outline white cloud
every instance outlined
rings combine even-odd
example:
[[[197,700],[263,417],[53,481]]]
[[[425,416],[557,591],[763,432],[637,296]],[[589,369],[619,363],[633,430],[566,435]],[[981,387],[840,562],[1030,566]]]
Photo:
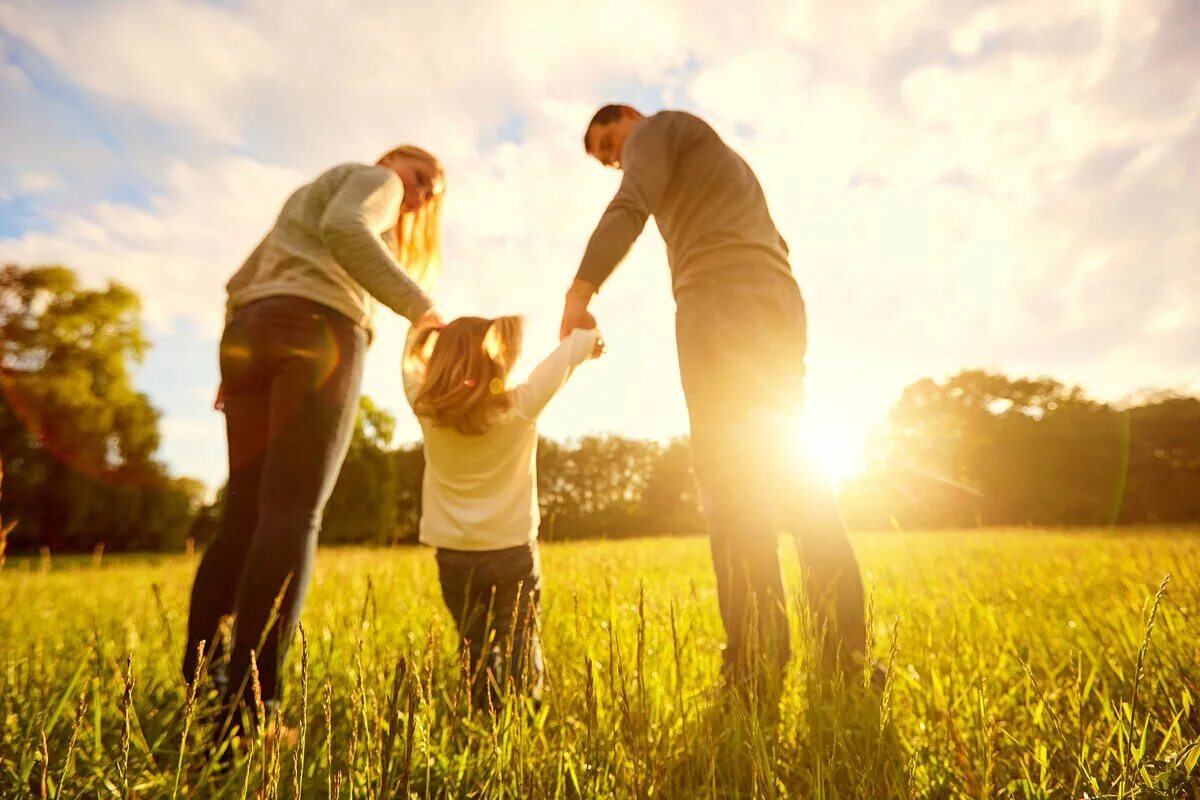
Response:
[[[59,179],[55,176],[47,173],[31,172],[22,175],[17,179],[16,187],[18,192],[30,194],[36,194],[45,192],[59,185]]]
[[[40,4],[28,7],[11,2],[0,4],[0,25],[35,48],[76,81],[81,88],[228,143],[240,140],[235,110],[228,107],[248,82],[280,76],[269,59],[269,30],[254,30],[231,11],[206,4],[175,0],[147,0],[135,3]]]
[[[721,119],[744,120],[761,120],[777,113],[781,102],[794,103],[803,98],[812,70],[803,52],[798,48],[780,44],[750,49],[734,57],[722,59],[700,69],[691,82],[691,95],[700,108]]]

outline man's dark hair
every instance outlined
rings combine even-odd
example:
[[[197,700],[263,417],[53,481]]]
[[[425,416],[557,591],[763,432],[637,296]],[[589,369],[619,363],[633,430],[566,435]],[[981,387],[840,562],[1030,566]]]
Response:
[[[619,119],[623,110],[627,110],[638,113],[636,109],[631,106],[623,104],[609,104],[600,108],[593,116],[585,130],[584,139],[585,153],[588,148],[588,134],[592,128],[598,125],[606,125]]]

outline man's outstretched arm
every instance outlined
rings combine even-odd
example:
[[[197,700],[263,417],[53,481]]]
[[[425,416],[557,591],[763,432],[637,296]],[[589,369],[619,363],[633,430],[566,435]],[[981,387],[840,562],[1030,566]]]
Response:
[[[646,221],[658,204],[669,178],[672,162],[669,132],[658,128],[650,128],[638,132],[627,144],[623,160],[624,175],[620,186],[590,238],[575,279],[567,294],[560,337],[564,338],[576,327],[590,328],[595,324],[587,310],[591,298],[628,252],[644,228]]]

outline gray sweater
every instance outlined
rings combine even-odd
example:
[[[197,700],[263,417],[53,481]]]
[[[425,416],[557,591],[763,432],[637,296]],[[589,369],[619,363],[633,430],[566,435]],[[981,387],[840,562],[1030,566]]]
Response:
[[[626,140],[621,159],[624,178],[589,241],[576,277],[599,287],[628,252],[652,213],[666,244],[674,294],[702,277],[734,278],[744,270],[765,268],[791,276],[787,246],[773,223],[762,188],[750,167],[704,121],[684,111],[662,111],[641,122]]]
[[[376,300],[410,320],[418,319],[433,303],[397,262],[383,237],[394,236],[403,194],[403,184],[393,171],[377,166],[344,164],[328,170],[292,194],[285,203],[273,227],[227,284],[229,313],[254,300],[282,295],[306,298],[333,308],[371,332]]]

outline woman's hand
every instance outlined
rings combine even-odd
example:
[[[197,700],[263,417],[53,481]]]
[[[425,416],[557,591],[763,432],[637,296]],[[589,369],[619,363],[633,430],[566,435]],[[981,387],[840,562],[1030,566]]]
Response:
[[[414,332],[418,332],[430,328],[436,329],[444,327],[445,323],[443,319],[436,309],[432,308],[412,323]]]
[[[225,407],[225,403],[223,387],[223,383],[218,385],[218,387],[215,399],[214,398],[213,409],[219,412],[223,412]]]

